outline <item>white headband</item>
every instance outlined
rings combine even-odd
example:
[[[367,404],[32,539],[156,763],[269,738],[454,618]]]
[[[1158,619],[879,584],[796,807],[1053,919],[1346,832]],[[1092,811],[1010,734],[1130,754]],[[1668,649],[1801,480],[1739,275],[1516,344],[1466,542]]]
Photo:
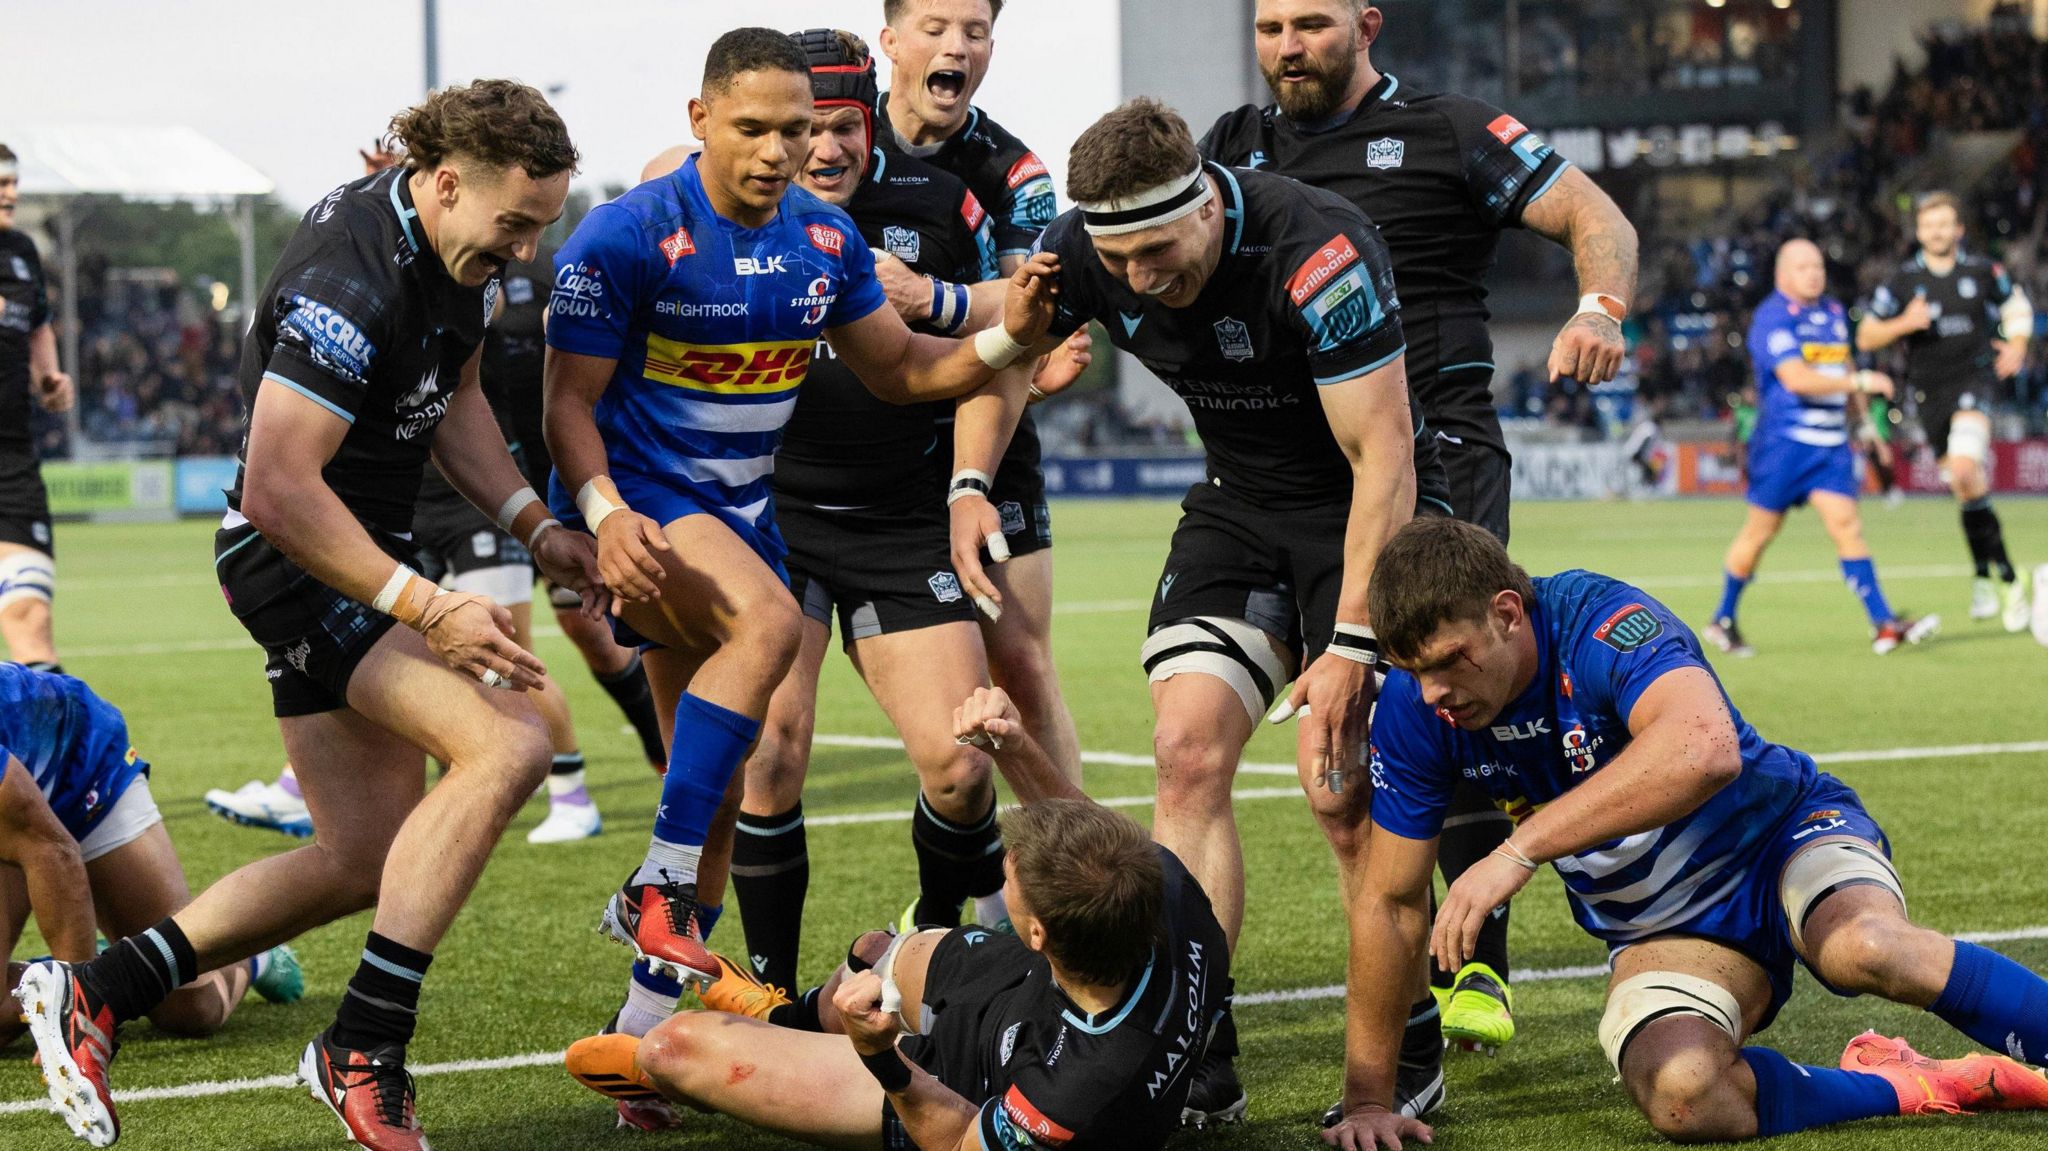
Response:
[[[0,161],[0,178],[11,177],[18,177],[19,171],[17,163],[11,160]]]
[[[1160,226],[1181,218],[1206,204],[1214,195],[1206,176],[1203,165],[1198,166],[1188,175],[1119,199],[1080,203],[1085,232],[1094,236],[1118,235]]]

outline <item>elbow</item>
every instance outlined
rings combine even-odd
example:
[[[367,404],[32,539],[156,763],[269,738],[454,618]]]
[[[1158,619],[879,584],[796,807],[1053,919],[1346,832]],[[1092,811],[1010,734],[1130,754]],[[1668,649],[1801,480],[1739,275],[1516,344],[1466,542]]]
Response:
[[[284,550],[291,532],[293,517],[290,509],[304,506],[302,497],[294,478],[288,473],[251,463],[245,467],[240,512],[257,531],[273,544]]]

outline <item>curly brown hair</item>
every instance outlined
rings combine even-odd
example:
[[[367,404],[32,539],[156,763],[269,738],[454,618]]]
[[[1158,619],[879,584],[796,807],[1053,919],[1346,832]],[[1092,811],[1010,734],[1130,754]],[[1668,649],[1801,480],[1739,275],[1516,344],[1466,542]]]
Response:
[[[520,168],[531,178],[540,179],[576,169],[580,158],[563,121],[539,90],[513,80],[489,79],[437,90],[421,103],[392,117],[388,139],[404,154],[404,166],[413,171],[432,169],[454,156],[468,157],[496,169]]]

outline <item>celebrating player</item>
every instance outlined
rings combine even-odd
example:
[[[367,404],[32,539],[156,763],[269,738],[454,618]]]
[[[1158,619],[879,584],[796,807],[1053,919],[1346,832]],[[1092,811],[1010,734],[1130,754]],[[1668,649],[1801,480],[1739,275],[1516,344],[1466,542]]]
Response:
[[[1014,938],[971,927],[893,936],[874,931],[854,943],[845,968],[795,1004],[739,974],[727,1014],[689,1011],[640,1039],[602,1035],[573,1045],[566,1057],[572,1074],[595,1090],[631,1097],[653,1093],[819,1145],[1002,1151],[1063,1147],[1150,1150],[1172,1136],[1204,1045],[1230,994],[1229,955],[1222,929],[1199,885],[1173,854],[1127,817],[1089,801],[1064,777],[1002,691],[982,688],[955,710],[957,736],[991,748],[1025,805],[1004,815],[1007,896],[1018,934]]]
[[[2048,1054],[2048,983],[2004,956],[1911,923],[1886,836],[1847,785],[1818,771],[1811,756],[1764,740],[1733,707],[1689,630],[1662,605],[1626,583],[1581,570],[1532,581],[1489,533],[1438,518],[1406,526],[1381,554],[1369,598],[1390,671],[1371,730],[1374,843],[1355,896],[1364,911],[1354,927],[1374,940],[1349,988],[1344,1114],[1325,1142],[1352,1151],[1429,1137],[1429,1128],[1396,1112],[1395,1074],[1409,978],[1428,950],[1449,967],[1470,956],[1479,921],[1550,862],[1564,882],[1576,920],[1612,950],[1612,976],[1598,1037],[1629,1095],[1660,1134],[1681,1143],[1766,1137],[1868,1116],[2048,1107],[2048,1078],[2004,1055],[1928,1060],[1901,1041],[1867,1033],[1849,1042],[1837,1069],[1797,1066],[1771,1049],[1743,1044],[1769,1025],[1789,996],[1796,962],[1840,995],[1869,994],[1927,1010],[1982,1045],[2040,1063]],[[1510,839],[1451,887],[1430,931],[1429,892],[1438,839],[1456,780],[1476,779],[1518,822]]]
[[[1853,369],[1845,308],[1826,294],[1826,269],[1817,245],[1796,239],[1781,246],[1775,262],[1775,291],[1756,309],[1747,340],[1760,396],[1757,423],[1748,443],[1748,515],[1724,558],[1724,594],[1702,637],[1722,651],[1743,657],[1754,653],[1735,622],[1738,602],[1789,509],[1810,501],[1836,547],[1845,581],[1864,606],[1873,630],[1872,651],[1883,656],[1903,643],[1918,644],[1939,630],[1939,617],[1897,618],[1885,599],[1864,537],[1857,504],[1858,484],[1845,412],[1851,395],[1893,395],[1893,382],[1880,372]]]
[[[0,143],[0,633],[13,660],[40,670],[61,671],[53,639],[51,610],[55,584],[54,551],[48,501],[31,432],[30,397],[47,412],[60,413],[72,407],[75,397],[71,378],[59,369],[55,334],[50,322],[46,284],[34,241],[15,227],[19,171],[17,154]]]
[[[673,173],[592,211],[563,249],[548,328],[547,439],[558,468],[552,498],[567,522],[597,533],[603,579],[618,597],[620,638],[644,644],[652,684],[675,707],[671,759],[647,857],[605,909],[604,928],[658,975],[709,984],[722,970],[702,944],[695,879],[712,820],[802,642],[802,614],[786,588],[770,483],[774,449],[821,334],[858,378],[885,400],[905,403],[956,397],[982,387],[1037,339],[1051,319],[1051,258],[1028,262],[1013,280],[1005,325],[957,342],[911,333],[886,305],[866,246],[846,213],[791,185],[807,156],[813,109],[809,60],[795,42],[773,30],[745,27],[718,38],[708,55],[702,97],[690,102],[692,129],[705,148]]]
[[[509,613],[480,595],[439,591],[407,567],[415,495],[430,452],[456,487],[525,545],[550,579],[588,589],[596,573],[589,537],[561,530],[519,474],[478,385],[478,347],[491,310],[487,287],[510,259],[532,256],[541,230],[560,214],[577,156],[563,123],[535,89],[496,80],[443,89],[392,121],[406,165],[337,188],[307,213],[267,285],[242,357],[241,384],[250,412],[240,470],[216,544],[216,569],[231,609],[268,655],[266,672],[285,747],[309,802],[317,842],[246,866],[215,883],[184,909],[85,965],[34,964],[18,987],[57,1106],[74,1132],[99,1147],[119,1136],[106,1081],[115,1027],[152,1009],[195,975],[374,904],[369,941],[332,1025],[304,1049],[298,1072],[358,1143],[384,1151],[425,1151],[404,1059],[431,955],[468,895],[502,829],[547,773],[546,729],[525,690],[538,687],[545,667],[513,641]],[[449,765],[447,775],[424,798],[423,752]]]
[[[180,862],[149,789],[149,765],[135,753],[122,714],[78,679],[0,663],[0,950],[12,951],[31,910],[54,957],[79,964],[95,955],[95,923],[118,947],[191,899]],[[292,949],[280,944],[247,961],[205,973],[169,995],[148,1014],[160,1030],[201,1037],[216,1032],[251,987],[271,1002],[292,1002],[303,994],[303,977]],[[14,1012],[0,1019],[0,1048],[22,1033]],[[6,988],[11,992],[27,965],[9,962]]]
[[[879,145],[892,156],[919,158],[962,179],[990,214],[1000,274],[1012,275],[1027,256],[1039,232],[1058,213],[1053,183],[1044,165],[1024,143],[971,103],[990,67],[1001,0],[884,0],[885,25],[878,42],[890,60],[893,88],[880,99]],[[991,674],[1015,699],[1038,739],[1074,779],[1080,778],[1079,739],[1059,686],[1051,651],[1052,540],[1038,435],[1029,413],[1017,423],[997,470],[981,478],[988,490],[966,492],[951,502],[956,543],[979,553],[991,537],[1001,536],[995,566],[961,573],[970,596],[984,597],[999,610],[982,624]],[[989,285],[969,293],[967,283],[917,273],[898,258],[877,258],[877,272],[894,303],[943,330],[974,330],[998,317],[1003,291],[989,273],[976,277]],[[949,413],[940,411],[941,436],[950,439]]]
[[[1259,0],[1253,18],[1258,64],[1276,103],[1263,109],[1248,104],[1221,117],[1199,144],[1204,156],[1226,164],[1272,170],[1343,196],[1377,223],[1392,258],[1400,301],[1411,393],[1435,435],[1449,481],[1454,514],[1509,540],[1511,464],[1490,390],[1494,368],[1485,282],[1502,230],[1523,226],[1571,249],[1578,272],[1580,303],[1553,343],[1548,374],[1597,384],[1613,377],[1626,350],[1620,326],[1636,280],[1636,232],[1606,193],[1512,116],[1471,96],[1415,93],[1373,65],[1370,51],[1383,26],[1383,11],[1360,0]],[[1459,1042],[1497,1047],[1515,1035],[1508,990],[1508,908],[1488,923],[1472,967],[1443,976],[1449,988],[1442,1031]],[[1442,855],[1447,882],[1485,856],[1509,834],[1506,822],[1474,788],[1462,790]]]
[[[1991,504],[1988,468],[1991,437],[1989,410],[2000,381],[2013,378],[2023,366],[2034,326],[2033,310],[2024,289],[2014,284],[2002,265],[1964,251],[1958,201],[1949,193],[1937,192],[1919,198],[1913,210],[1919,250],[1873,293],[1868,314],[1857,326],[1856,347],[1871,352],[1904,342],[1906,383],[1914,395],[1926,439],[1961,510],[1962,527],[1975,569],[1970,619],[2000,619],[2008,633],[2027,630],[2030,613],[2028,591],[2007,554],[2001,522]],[[1994,590],[1993,572],[2004,587]]]
[[[1365,855],[1365,794],[1343,784],[1362,747],[1376,654],[1364,598],[1378,546],[1421,505],[1448,512],[1447,492],[1433,441],[1406,399],[1402,332],[1385,247],[1363,214],[1339,197],[1268,173],[1234,171],[1200,159],[1184,120],[1158,102],[1139,98],[1102,117],[1078,139],[1070,156],[1068,193],[1081,205],[1053,222],[1039,242],[1063,267],[1055,336],[1101,319],[1116,346],[1134,355],[1188,403],[1206,449],[1210,479],[1189,490],[1153,604],[1141,659],[1152,683],[1159,782],[1156,834],[1200,880],[1233,942],[1243,916],[1243,870],[1229,793],[1242,748],[1291,680],[1280,720],[1305,710],[1297,751],[1302,784],[1348,878]],[[1226,1024],[1188,1103],[1191,1122],[1241,1116],[1246,1098],[1230,1065],[1235,1031]],[[981,470],[993,464],[995,444],[970,442],[963,427],[959,464]],[[1440,1039],[1426,1061],[1427,1075],[1440,1077]]]

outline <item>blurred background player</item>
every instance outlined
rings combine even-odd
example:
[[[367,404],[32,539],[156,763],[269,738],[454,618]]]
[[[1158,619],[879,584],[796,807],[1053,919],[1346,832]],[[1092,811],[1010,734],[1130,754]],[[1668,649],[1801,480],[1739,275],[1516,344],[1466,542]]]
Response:
[[[0,632],[12,660],[40,670],[61,671],[52,633],[52,604],[55,582],[51,519],[31,428],[30,400],[51,414],[68,411],[76,400],[71,377],[60,369],[43,268],[33,239],[15,227],[19,179],[18,157],[10,148],[0,143]]]
[[[989,70],[1002,0],[885,0],[880,46],[891,62],[892,89],[880,98],[877,141],[886,154],[912,156],[961,178],[991,218],[999,274],[1007,278],[1025,260],[1039,232],[1058,214],[1054,186],[1046,167],[1026,145],[971,103]],[[982,622],[991,675],[1015,700],[1037,737],[1074,780],[1080,778],[1080,748],[1074,722],[1062,696],[1051,649],[1052,538],[1038,433],[1029,412],[1017,423],[997,470],[983,479],[989,490],[960,497],[950,506],[953,523],[971,526],[977,542],[999,533],[1006,552],[969,594],[985,594],[1000,608],[996,618]],[[957,284],[918,275],[893,258],[878,258],[877,273],[899,309],[922,310],[943,329]],[[999,276],[983,274],[987,286],[969,295],[974,319],[961,330],[972,331],[996,321],[1003,293]],[[939,415],[942,443],[951,443],[950,427],[942,410]]]
[[[1852,395],[1892,396],[1893,382],[1882,373],[1853,368],[1845,307],[1826,294],[1826,272],[1820,249],[1808,240],[1790,240],[1777,251],[1774,290],[1757,308],[1748,334],[1748,349],[1757,379],[1758,418],[1748,446],[1747,516],[1725,555],[1723,596],[1702,636],[1721,651],[1742,657],[1754,654],[1736,622],[1738,602],[1790,509],[1810,502],[1836,548],[1845,581],[1864,607],[1873,630],[1872,651],[1883,656],[1903,643],[1919,644],[1939,630],[1939,616],[1907,619],[1894,614],[1881,589],[1860,520],[1854,449],[1851,445],[1846,409]]]
[[[1383,26],[1383,12],[1362,0],[1258,0],[1253,19],[1257,64],[1275,102],[1263,109],[1248,104],[1220,118],[1199,144],[1203,155],[1225,164],[1273,171],[1341,195],[1373,220],[1391,253],[1400,306],[1410,393],[1434,436],[1450,485],[1452,514],[1509,540],[1511,462],[1490,388],[1495,369],[1485,282],[1503,229],[1525,227],[1570,249],[1577,269],[1581,302],[1552,344],[1547,374],[1595,385],[1614,378],[1626,348],[1620,325],[1636,288],[1637,233],[1606,193],[1511,115],[1468,95],[1416,93],[1374,66],[1370,52]],[[1444,1033],[1458,1043],[1498,1047],[1514,1037],[1509,991],[1508,908],[1502,907],[1469,971],[1436,973],[1436,985],[1447,989]],[[1507,837],[1505,817],[1468,787],[1447,830],[1441,863],[1450,883]]]
[[[557,466],[551,498],[568,523],[597,535],[602,578],[620,597],[616,633],[644,646],[651,685],[674,712],[670,762],[647,856],[605,907],[602,928],[656,976],[699,984],[719,979],[721,967],[703,946],[697,870],[718,811],[739,798],[736,773],[796,655],[803,635],[801,612],[788,592],[772,498],[773,453],[820,335],[829,333],[835,354],[876,394],[902,404],[951,398],[982,388],[1035,341],[1051,318],[1048,258],[1027,264],[1012,284],[1005,325],[957,342],[912,333],[889,307],[872,273],[873,257],[844,212],[791,185],[806,159],[813,112],[809,60],[793,40],[769,29],[741,28],[719,37],[708,53],[701,97],[689,102],[692,130],[705,146],[675,171],[590,212],[563,249],[547,328],[546,435]],[[637,1033],[668,1009],[636,980],[615,1026]]]
[[[545,777],[549,756],[545,725],[525,691],[539,687],[546,668],[512,639],[510,614],[482,596],[437,589],[409,567],[415,496],[427,460],[530,550],[551,579],[590,589],[596,560],[588,537],[562,529],[516,469],[478,382],[479,351],[496,276],[513,257],[532,257],[541,231],[561,214],[577,155],[563,123],[538,91],[507,80],[444,88],[392,120],[406,164],[339,187],[308,211],[272,272],[243,352],[239,380],[248,414],[240,468],[215,545],[215,565],[229,609],[267,654],[265,674],[286,752],[306,793],[318,842],[241,867],[124,946],[81,965],[33,964],[17,986],[58,1111],[75,1135],[102,1147],[119,1135],[107,1079],[118,1024],[145,1014],[199,972],[253,955],[275,941],[374,906],[365,949],[331,1025],[303,1048],[297,1074],[356,1142],[377,1151],[426,1151],[405,1062],[426,970],[507,823]],[[424,788],[423,755],[450,765],[431,792]],[[592,589],[585,610],[605,606]]]
[[[190,893],[179,859],[149,789],[150,766],[135,752],[122,713],[72,677],[0,664],[0,952],[12,953],[31,910],[54,958],[81,964],[95,955],[95,926],[116,947],[189,902]],[[303,995],[303,977],[293,949],[280,944],[247,961],[205,973],[176,990],[150,1011],[151,1022],[172,1035],[203,1036],[217,1031],[251,987],[270,1002],[291,1003]],[[0,1013],[0,1048],[26,1030],[15,1012]],[[11,992],[27,965],[9,962],[5,987]]]
[[[1943,478],[1960,505],[1963,530],[1975,569],[1970,619],[2000,619],[2008,633],[2027,630],[2029,618],[2029,594],[2007,553],[2001,522],[1991,504],[1988,466],[1992,430],[1989,411],[2002,381],[2013,379],[2023,366],[2034,325],[2033,310],[2024,289],[2014,284],[2002,265],[1963,250],[1958,200],[1946,192],[1934,192],[1915,201],[1914,224],[1919,250],[1873,292],[1869,312],[1856,329],[1856,348],[1871,353],[1903,342],[1906,386],[1912,391],[1929,449],[1937,455]]]
[[[1752,1139],[1878,1116],[2048,1109],[2048,1079],[2027,1064],[2048,1062],[2048,982],[2007,957],[1912,923],[1886,835],[1847,784],[1819,771],[1810,755],[1766,740],[1735,709],[1690,632],[1665,606],[1623,582],[1580,569],[1532,581],[1492,536],[1449,519],[1411,523],[1386,547],[1372,591],[1372,610],[1392,664],[1372,729],[1373,850],[1356,892],[1374,941],[1349,1003],[1344,1116],[1324,1142],[1351,1151],[1429,1141],[1431,1131],[1396,1108],[1403,980],[1429,949],[1448,967],[1470,954],[1480,919],[1552,863],[1580,926],[1609,948],[1612,974],[1597,1036],[1625,1091],[1658,1134],[1681,1144]],[[1839,996],[1869,995],[1925,1011],[1999,1054],[1937,1061],[1871,1031],[1850,1041],[1835,1067],[1800,1066],[1751,1040],[1780,1014],[1801,965]],[[1453,782],[1478,762],[1501,765],[1481,782],[1518,821],[1512,838],[1450,888],[1430,928],[1428,888]],[[1584,737],[1566,748],[1516,737],[1529,724]]]

